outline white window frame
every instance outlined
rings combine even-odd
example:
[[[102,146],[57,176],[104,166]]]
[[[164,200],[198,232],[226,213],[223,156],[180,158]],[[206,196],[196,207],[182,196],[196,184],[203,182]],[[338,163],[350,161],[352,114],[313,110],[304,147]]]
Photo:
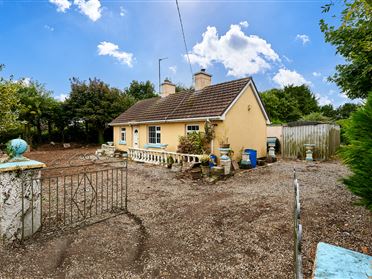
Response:
[[[200,125],[198,124],[190,124],[186,125],[186,134],[190,134],[194,132],[198,132],[196,133],[200,132]],[[198,127],[198,130],[189,130],[189,127]]]
[[[123,142],[126,142],[126,128],[121,128],[120,136],[120,140]]]
[[[148,126],[148,143],[151,144],[160,144],[161,142],[161,127],[159,126]],[[150,128],[153,128],[151,127],[155,127],[155,142],[151,142],[151,137],[152,139],[151,135]]]

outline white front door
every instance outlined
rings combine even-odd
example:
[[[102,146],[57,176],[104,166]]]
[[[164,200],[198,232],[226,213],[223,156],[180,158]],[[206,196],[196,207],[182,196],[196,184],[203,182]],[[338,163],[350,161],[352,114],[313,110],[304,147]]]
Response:
[[[139,148],[139,129],[136,127],[134,127],[133,132],[133,147],[135,148]]]

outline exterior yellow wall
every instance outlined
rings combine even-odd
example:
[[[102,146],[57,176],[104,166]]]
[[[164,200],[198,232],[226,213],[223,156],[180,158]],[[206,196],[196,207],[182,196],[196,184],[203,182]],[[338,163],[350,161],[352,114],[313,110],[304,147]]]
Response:
[[[266,148],[267,136],[266,120],[254,95],[252,88],[248,87],[244,93],[240,97],[227,114],[225,120],[216,127],[216,140],[215,149],[219,147],[219,144],[223,138],[228,138],[228,142],[233,150],[234,152],[234,160],[240,157],[242,149],[253,149],[257,150],[257,157],[265,157],[267,152]]]
[[[218,151],[219,145],[223,138],[228,138],[228,142],[234,153],[234,159],[240,158],[241,150],[248,148],[257,150],[257,157],[265,157],[266,153],[267,131],[266,120],[254,95],[252,88],[248,87],[228,112],[224,121],[214,121],[216,136],[211,145],[211,152],[220,157],[220,152]],[[119,150],[127,151],[129,147],[133,147],[133,131],[136,126],[139,130],[139,148],[143,148],[148,142],[148,126],[161,126],[161,144],[169,144],[164,150],[176,152],[179,140],[179,136],[186,135],[186,125],[198,124],[200,131],[204,131],[204,121],[201,122],[183,122],[171,123],[149,124],[118,126],[114,126],[114,144]],[[121,127],[126,127],[126,145],[119,144]]]
[[[136,127],[139,131],[139,148],[144,148],[145,145],[148,144],[148,126],[161,126],[161,144],[169,144],[164,150],[175,152],[177,151],[177,147],[179,143],[179,136],[182,136],[186,134],[186,125],[199,125],[199,130],[204,132],[204,122],[178,122],[176,123],[171,123],[149,124],[144,124],[129,126],[130,125],[122,126],[114,126],[114,143],[117,148],[124,151],[128,151],[128,147],[133,147],[133,132]],[[126,144],[120,144],[121,129],[125,127],[126,129]],[[155,151],[160,149],[156,148]]]

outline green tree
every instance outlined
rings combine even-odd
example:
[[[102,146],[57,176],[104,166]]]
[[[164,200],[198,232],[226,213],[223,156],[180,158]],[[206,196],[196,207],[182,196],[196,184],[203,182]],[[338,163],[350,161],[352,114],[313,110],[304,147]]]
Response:
[[[346,103],[337,108],[336,113],[336,118],[339,119],[345,119],[349,118],[352,113],[356,111],[357,111],[358,108],[360,108],[360,105],[351,103]]]
[[[139,100],[155,97],[157,96],[156,91],[155,93],[154,85],[149,81],[144,82],[140,82],[133,80],[128,88],[125,89],[125,93],[129,96],[132,96],[134,99]]]
[[[295,86],[291,85],[284,88],[284,92],[288,95],[290,99],[294,99],[295,100],[297,104],[297,108],[301,111],[302,115],[307,115],[313,112],[317,112],[319,109],[316,97],[315,96],[311,91],[307,85]]]
[[[371,173],[372,165],[372,116],[372,90],[368,96],[365,106],[353,113],[350,119],[346,124],[344,128],[345,130],[345,135],[350,144],[342,148],[340,152],[342,158],[345,164],[347,164],[353,173],[350,177],[343,179],[346,186],[356,195],[360,197],[360,204],[365,206],[372,211],[372,188],[371,181],[372,177]]]
[[[325,116],[331,119],[336,119],[337,112],[338,111],[334,109],[332,104],[329,104],[321,106],[319,110],[321,114],[322,113]]]
[[[181,83],[177,83],[176,86],[175,92],[178,93],[178,92],[189,91],[193,91],[194,89],[194,87],[192,86],[188,87]]]
[[[320,19],[320,28],[325,36],[325,40],[336,47],[336,52],[345,58],[346,64],[341,64],[336,66],[336,73],[328,79],[335,82],[350,99],[361,98],[366,98],[369,91],[372,87],[372,8],[370,0],[356,0],[352,1],[344,0],[345,7],[341,14],[341,25],[337,27],[326,23],[324,19]],[[323,12],[329,12],[334,3],[323,6]]]
[[[71,112],[70,121],[77,123],[84,123],[86,130],[87,140],[90,132],[98,132],[98,143],[104,143],[104,132],[110,122],[121,113],[131,106],[135,101],[132,95],[129,96],[118,89],[112,88],[107,84],[97,79],[89,79],[89,83],[83,82],[76,78],[71,78],[71,92],[69,97],[66,101],[66,106]]]
[[[309,114],[302,117],[301,120],[306,121],[326,122],[328,122],[332,120],[328,117],[324,115],[320,112],[313,112]]]
[[[35,128],[37,135],[37,142],[40,143],[41,141],[42,129],[42,123],[47,122],[50,115],[50,108],[55,104],[55,100],[51,97],[52,93],[46,89],[43,85],[36,81],[31,81],[30,84],[24,84],[17,90],[17,94],[20,101],[20,109],[19,118],[24,125],[24,137],[29,143],[33,143],[32,129]]]
[[[271,120],[274,123],[279,123],[295,121],[299,120],[303,116],[319,110],[316,97],[314,95],[306,85],[300,86],[288,86],[281,89],[272,89],[264,92],[260,95]]]
[[[19,99],[17,95],[17,91],[20,87],[19,83],[15,82],[11,79],[7,80],[1,77],[0,78],[0,135],[2,138],[5,134],[11,130],[14,130],[20,127],[19,114]],[[3,69],[4,65],[0,65],[0,71]]]

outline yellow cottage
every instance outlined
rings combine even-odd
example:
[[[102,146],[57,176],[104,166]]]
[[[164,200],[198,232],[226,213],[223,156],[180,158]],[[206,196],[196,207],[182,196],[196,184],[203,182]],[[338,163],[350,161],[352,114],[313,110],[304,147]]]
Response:
[[[176,152],[179,141],[179,137],[191,132],[204,131],[204,125],[207,120],[215,125],[215,138],[211,144],[211,153],[219,155],[219,144],[223,141],[227,141],[234,152],[234,158],[238,157],[242,149],[248,148],[257,150],[257,157],[266,157],[266,125],[270,123],[268,116],[262,103],[252,78],[245,78],[217,84],[211,85],[212,76],[203,69],[194,75],[195,83],[195,90],[175,93],[176,86],[166,79],[162,85],[161,96],[140,101],[119,116],[110,123],[114,129],[114,143],[116,148],[126,152],[130,148]]]

